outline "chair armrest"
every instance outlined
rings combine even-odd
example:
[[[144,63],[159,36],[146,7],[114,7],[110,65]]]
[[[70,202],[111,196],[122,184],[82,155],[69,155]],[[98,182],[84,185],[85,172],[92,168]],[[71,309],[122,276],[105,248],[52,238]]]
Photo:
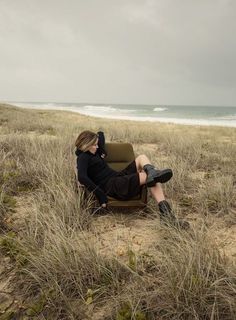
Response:
[[[143,203],[147,203],[147,196],[148,192],[146,184],[145,186],[144,184],[141,188],[141,199]]]

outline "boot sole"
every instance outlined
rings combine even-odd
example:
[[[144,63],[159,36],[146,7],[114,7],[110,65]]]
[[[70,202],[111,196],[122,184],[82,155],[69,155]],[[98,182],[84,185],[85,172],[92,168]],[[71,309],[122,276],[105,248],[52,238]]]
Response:
[[[151,180],[149,181],[147,181],[147,187],[151,187],[155,186],[155,184],[159,182],[160,183],[164,183],[170,180],[173,175],[173,173],[171,169],[163,169],[165,170],[161,170],[161,172]]]

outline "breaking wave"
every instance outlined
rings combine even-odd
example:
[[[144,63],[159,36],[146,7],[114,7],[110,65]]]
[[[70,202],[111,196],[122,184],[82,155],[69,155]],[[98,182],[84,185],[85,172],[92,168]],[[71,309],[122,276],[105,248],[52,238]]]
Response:
[[[161,107],[155,107],[153,110],[153,111],[158,112],[167,110],[169,108]]]
[[[83,106],[83,108],[84,110],[93,111],[111,112],[117,111],[117,109],[111,106],[106,106],[90,105],[87,105]]]

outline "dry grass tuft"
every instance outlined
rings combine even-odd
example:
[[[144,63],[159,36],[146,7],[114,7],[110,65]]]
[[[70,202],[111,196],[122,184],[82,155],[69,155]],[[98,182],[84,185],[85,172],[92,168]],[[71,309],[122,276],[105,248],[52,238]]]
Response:
[[[234,256],[227,256],[215,241],[213,222],[217,224],[217,218],[226,230],[235,224],[236,196],[236,130],[228,128],[191,127],[166,124],[155,124],[137,123],[130,121],[112,121],[63,112],[25,110],[0,104],[0,227],[1,231],[0,248],[3,255],[8,256],[15,275],[11,284],[23,306],[6,311],[17,319],[34,317],[38,319],[106,319],[127,320],[180,319],[233,320],[236,313],[236,272]],[[115,254],[106,255],[106,247],[101,248],[102,242],[98,238],[100,230],[90,224],[94,219],[90,209],[95,205],[90,198],[85,201],[83,194],[76,192],[74,177],[75,158],[74,153],[74,142],[79,132],[85,129],[104,130],[108,141],[128,141],[134,143],[136,153],[146,153],[155,165],[161,168],[170,166],[174,172],[173,180],[163,186],[165,191],[179,215],[185,217],[192,225],[192,232],[180,232],[160,225],[156,213],[145,218],[151,220],[142,239],[148,239],[154,232],[158,233],[157,241],[154,247],[146,248],[146,252],[134,251],[131,246],[121,257]],[[122,220],[127,230],[133,225],[132,233],[135,237],[135,214],[128,220]],[[14,220],[17,215],[21,220],[20,228]],[[109,240],[104,224],[104,239]],[[6,229],[15,229],[14,233],[7,233]],[[20,212],[25,200],[24,213]],[[151,206],[156,210],[156,205],[151,202]],[[96,239],[100,241],[98,250]],[[115,220],[116,211],[111,218]],[[115,224],[110,221],[111,228]]]
[[[235,299],[236,287],[236,271],[234,266],[225,256],[221,254],[216,244],[212,240],[211,229],[207,229],[203,223],[200,229],[194,230],[190,233],[171,232],[167,229],[167,234],[161,242],[157,249],[161,252],[161,257],[155,266],[156,268],[156,279],[158,279],[157,287],[148,296],[147,302],[150,309],[160,317],[171,319],[233,319],[236,312],[236,303]]]

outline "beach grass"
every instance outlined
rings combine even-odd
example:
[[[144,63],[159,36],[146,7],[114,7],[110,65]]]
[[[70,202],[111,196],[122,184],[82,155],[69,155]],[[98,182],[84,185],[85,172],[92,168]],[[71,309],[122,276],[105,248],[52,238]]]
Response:
[[[0,253],[1,264],[0,275],[0,318],[9,319],[112,319],[120,320],[165,319],[234,320],[236,312],[236,172],[236,128],[194,126],[101,119],[64,111],[26,110],[1,103],[0,108]],[[172,204],[177,215],[189,221],[191,225],[190,232],[180,231],[160,224],[156,203],[150,197],[147,212],[111,212],[99,215],[91,215],[91,208],[95,205],[92,198],[85,199],[82,193],[76,189],[74,170],[75,165],[74,142],[79,133],[86,129],[105,132],[107,141],[132,142],[136,155],[145,153],[158,168],[171,167],[174,173],[172,180],[163,186],[167,198]]]

